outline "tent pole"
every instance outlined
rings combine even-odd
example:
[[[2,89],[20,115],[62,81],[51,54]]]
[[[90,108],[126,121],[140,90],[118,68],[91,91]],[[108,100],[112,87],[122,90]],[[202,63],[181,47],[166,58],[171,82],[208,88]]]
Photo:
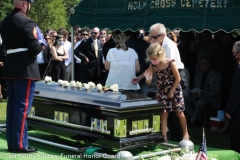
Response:
[[[74,33],[73,28],[71,25],[71,53],[72,63],[71,68],[72,66],[71,73],[71,80],[74,81],[74,59],[75,61],[74,54],[74,35],[73,31]]]

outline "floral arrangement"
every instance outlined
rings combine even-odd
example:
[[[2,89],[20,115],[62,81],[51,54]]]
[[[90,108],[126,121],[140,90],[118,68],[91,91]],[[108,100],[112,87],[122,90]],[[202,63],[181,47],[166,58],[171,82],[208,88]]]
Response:
[[[48,84],[52,82],[52,78],[50,76],[46,76],[44,79],[45,83],[49,83]]]
[[[197,155],[198,154],[193,151],[189,151],[185,150],[183,151],[182,151],[179,153],[180,152],[176,153],[171,153],[171,155],[158,156],[154,157],[158,160],[196,160]],[[208,160],[218,160],[215,158],[208,158]]]
[[[193,154],[187,153],[189,154],[184,154],[181,156],[173,156],[167,155],[160,157],[156,157],[157,160],[196,160],[196,158],[197,154],[195,154],[197,153]],[[218,160],[215,158],[208,158],[208,160]]]
[[[96,88],[96,87],[95,83],[94,83],[90,81],[89,83],[88,81],[88,84],[91,90],[92,89]]]

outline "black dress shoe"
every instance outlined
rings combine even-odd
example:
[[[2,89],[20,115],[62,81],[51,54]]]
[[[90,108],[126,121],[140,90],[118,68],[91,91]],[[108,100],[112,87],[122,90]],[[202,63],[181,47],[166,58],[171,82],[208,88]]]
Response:
[[[17,150],[15,150],[8,148],[8,151],[14,153],[31,153],[39,151],[35,148],[28,147],[28,148],[21,149]]]

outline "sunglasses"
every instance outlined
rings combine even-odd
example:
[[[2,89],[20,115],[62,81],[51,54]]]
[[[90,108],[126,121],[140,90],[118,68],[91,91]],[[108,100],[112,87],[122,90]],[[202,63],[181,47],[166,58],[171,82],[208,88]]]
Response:
[[[49,40],[51,38],[45,38],[45,40]]]
[[[91,34],[99,34],[96,32],[91,32]]]
[[[151,39],[155,39],[155,40],[159,38],[159,37],[163,35],[161,34],[154,36],[150,36]]]
[[[83,36],[88,36],[88,34],[80,34]]]

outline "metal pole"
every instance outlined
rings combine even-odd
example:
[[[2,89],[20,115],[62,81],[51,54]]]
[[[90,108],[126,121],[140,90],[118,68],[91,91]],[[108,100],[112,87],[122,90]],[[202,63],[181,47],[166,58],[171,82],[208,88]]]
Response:
[[[74,56],[74,33],[72,25],[71,28],[71,52],[72,64],[71,68],[72,66],[71,73],[71,80],[74,81],[75,80],[74,77],[74,59],[75,61]]]
[[[66,145],[61,144],[49,141],[37,138],[30,136],[28,136],[28,139],[33,141],[38,142],[45,144],[46,144],[57,147],[65,149],[72,151],[84,153],[86,149],[88,149],[92,147],[92,146],[85,147],[81,148],[73,147]],[[4,124],[2,125],[0,125],[0,132],[1,132],[5,133],[7,131],[3,128],[1,128],[7,126]]]

